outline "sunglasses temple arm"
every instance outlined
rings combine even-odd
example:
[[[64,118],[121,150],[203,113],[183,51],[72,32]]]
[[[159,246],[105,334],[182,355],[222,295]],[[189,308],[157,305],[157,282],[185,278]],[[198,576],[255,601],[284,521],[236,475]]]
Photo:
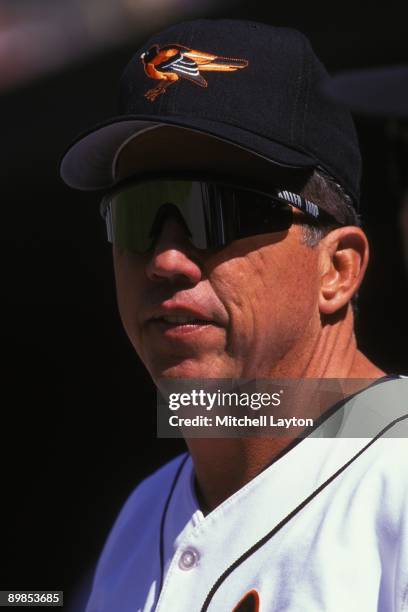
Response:
[[[304,212],[312,216],[316,219],[318,219],[320,215],[320,210],[318,206],[312,202],[297,194],[285,190],[283,191],[279,191],[277,195],[281,198],[288,202],[295,207]]]

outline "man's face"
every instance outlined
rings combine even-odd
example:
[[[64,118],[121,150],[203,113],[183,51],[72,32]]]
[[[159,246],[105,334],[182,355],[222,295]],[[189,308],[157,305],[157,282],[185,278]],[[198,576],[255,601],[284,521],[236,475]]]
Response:
[[[285,364],[301,363],[316,338],[320,323],[318,300],[319,285],[318,250],[302,244],[300,225],[295,224],[287,231],[256,236],[236,241],[221,249],[204,251],[193,248],[177,219],[168,218],[151,252],[141,255],[114,247],[114,264],[119,310],[126,331],[133,345],[155,382],[161,377],[192,378],[259,378],[286,373]],[[182,322],[187,316],[196,320],[189,324]]]

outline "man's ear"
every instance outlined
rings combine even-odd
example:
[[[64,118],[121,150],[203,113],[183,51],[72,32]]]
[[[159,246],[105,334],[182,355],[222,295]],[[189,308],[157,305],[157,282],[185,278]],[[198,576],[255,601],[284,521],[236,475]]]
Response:
[[[369,258],[369,248],[367,238],[363,231],[355,226],[348,226],[333,230],[319,242],[320,287],[319,302],[319,309],[321,313],[327,315],[335,313],[348,303],[357,291],[364,277]]]

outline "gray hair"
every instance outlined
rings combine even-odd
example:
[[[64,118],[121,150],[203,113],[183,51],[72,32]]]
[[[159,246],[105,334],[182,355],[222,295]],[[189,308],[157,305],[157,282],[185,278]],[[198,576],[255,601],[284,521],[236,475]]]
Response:
[[[315,170],[303,189],[301,195],[318,204],[323,201],[325,202],[324,209],[345,224],[361,227],[361,219],[353,205],[351,198],[340,184],[328,174],[321,170]],[[328,222],[324,224],[320,223],[307,223],[302,226],[302,240],[304,244],[312,248],[316,246],[328,233],[340,225],[335,223]]]
[[[321,170],[315,170],[310,178],[302,190],[301,195],[318,204],[324,200],[325,205],[324,209],[334,215],[336,219],[347,225],[353,225],[361,227],[361,217],[356,210],[354,206],[351,198],[340,184],[328,174]],[[329,222],[324,224],[318,223],[310,223],[302,224],[302,243],[311,248],[316,247],[320,241],[331,231],[341,225],[341,223]],[[353,295],[351,300],[351,304],[355,318],[358,316],[358,292]]]

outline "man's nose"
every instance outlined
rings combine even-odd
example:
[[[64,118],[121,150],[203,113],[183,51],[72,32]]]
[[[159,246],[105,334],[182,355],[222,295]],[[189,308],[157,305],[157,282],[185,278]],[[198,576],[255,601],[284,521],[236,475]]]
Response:
[[[169,216],[165,219],[155,240],[153,250],[146,267],[146,273],[149,279],[154,280],[161,280],[166,279],[171,281],[186,280],[192,284],[196,284],[201,280],[202,274],[200,267],[193,258],[192,253],[192,246],[188,238],[186,230],[180,222],[174,217]]]

